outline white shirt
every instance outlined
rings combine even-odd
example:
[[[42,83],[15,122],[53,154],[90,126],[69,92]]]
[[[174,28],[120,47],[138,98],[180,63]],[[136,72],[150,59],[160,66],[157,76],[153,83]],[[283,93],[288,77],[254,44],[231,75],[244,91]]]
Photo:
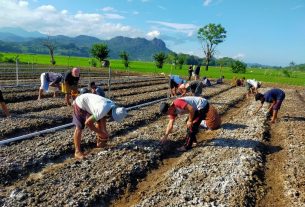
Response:
[[[254,87],[254,88],[258,88],[258,81],[257,81],[253,79],[247,79],[247,83],[248,83]]]
[[[100,120],[102,118],[107,115],[107,114],[111,109],[111,108],[115,106],[115,103],[112,101],[108,99],[95,94],[88,93],[80,95],[76,98],[75,103],[77,106],[86,111],[93,116],[96,121]]]

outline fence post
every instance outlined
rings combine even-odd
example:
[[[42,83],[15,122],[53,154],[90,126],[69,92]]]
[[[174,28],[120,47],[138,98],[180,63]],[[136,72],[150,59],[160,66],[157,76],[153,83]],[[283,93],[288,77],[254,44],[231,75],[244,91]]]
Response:
[[[111,96],[110,97],[111,85],[111,69],[109,65],[109,72],[108,85],[108,95],[107,93],[109,99]]]
[[[16,84],[18,87],[19,83],[19,71],[18,62],[18,58],[16,58]]]

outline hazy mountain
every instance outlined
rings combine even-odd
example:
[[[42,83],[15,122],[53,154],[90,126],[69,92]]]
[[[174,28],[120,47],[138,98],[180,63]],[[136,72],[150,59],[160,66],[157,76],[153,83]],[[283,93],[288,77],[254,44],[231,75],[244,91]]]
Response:
[[[7,33],[20,37],[24,39],[30,38],[45,37],[47,36],[43,34],[36,31],[34,31],[30,32],[25,30],[21,28],[9,27],[2,27],[4,28],[0,28],[0,33]]]
[[[62,35],[55,36],[50,36],[49,39],[56,47],[55,52],[56,55],[64,55],[88,57],[90,56],[90,50],[93,44],[99,43],[103,43],[107,44],[110,51],[109,58],[115,59],[119,59],[119,55],[121,51],[125,51],[129,54],[130,60],[140,60],[151,61],[153,54],[160,52],[169,53],[170,51],[162,40],[158,39],[148,40],[144,38],[140,38],[116,37],[109,40],[101,40],[95,37],[82,35],[75,37],[70,37]],[[47,48],[42,44],[47,41],[47,37],[37,32],[28,32],[18,29],[15,30],[11,29],[2,29],[0,31],[0,52],[34,53],[39,54],[48,54],[49,52]],[[30,35],[35,35],[40,36],[34,38]]]

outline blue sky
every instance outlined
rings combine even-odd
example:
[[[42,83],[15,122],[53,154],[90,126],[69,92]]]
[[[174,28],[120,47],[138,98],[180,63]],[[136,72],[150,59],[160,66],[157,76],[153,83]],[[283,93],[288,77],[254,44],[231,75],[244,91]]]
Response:
[[[45,34],[54,35],[62,34],[70,36],[89,35],[104,39],[108,39],[116,36],[143,37],[150,39],[156,37],[165,41],[167,47],[177,53],[182,52],[203,57],[203,53],[197,37],[197,29],[210,23],[221,24],[227,31],[227,39],[217,47],[216,57],[232,57],[250,63],[256,63],[281,66],[287,66],[292,60],[297,64],[305,63],[305,0],[183,0],[0,0],[0,27],[20,27],[28,31],[38,31]]]

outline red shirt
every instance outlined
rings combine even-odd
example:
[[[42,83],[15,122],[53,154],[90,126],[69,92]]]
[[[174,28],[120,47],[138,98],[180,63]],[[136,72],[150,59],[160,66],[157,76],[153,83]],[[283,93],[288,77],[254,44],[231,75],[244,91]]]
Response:
[[[185,100],[181,99],[176,99],[173,103],[174,106],[176,110],[172,113],[169,114],[169,118],[171,119],[175,119],[176,118],[178,114],[184,114],[188,112],[184,109],[186,107],[188,103]]]

